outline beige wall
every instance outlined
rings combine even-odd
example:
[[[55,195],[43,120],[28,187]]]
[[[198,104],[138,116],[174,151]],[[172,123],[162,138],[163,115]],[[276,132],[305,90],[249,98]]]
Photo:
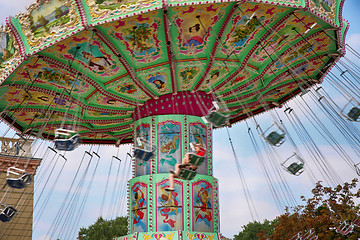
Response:
[[[30,185],[23,189],[14,189],[7,186],[0,191],[0,200],[3,199],[2,202],[8,205],[12,205],[18,212],[9,222],[0,222],[0,240],[13,240],[17,239],[26,240],[31,240],[32,238],[33,199],[33,193],[34,187],[33,182]],[[0,178],[0,188],[2,188],[6,182],[6,173],[1,173]]]
[[[10,205],[17,210],[17,214],[8,222],[4,222],[0,221],[0,240],[32,240],[32,235],[33,213],[34,182],[23,189],[18,189],[10,188],[6,183],[6,171],[10,166],[14,166],[34,175],[36,174],[36,168],[41,164],[41,159],[28,157],[13,156],[0,153],[0,203],[3,204]],[[4,208],[0,206],[0,208]]]

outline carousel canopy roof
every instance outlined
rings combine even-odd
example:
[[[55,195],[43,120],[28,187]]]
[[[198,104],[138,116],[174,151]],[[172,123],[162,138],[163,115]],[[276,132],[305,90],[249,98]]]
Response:
[[[342,0],[324,0],[222,1],[142,0],[37,0],[27,11],[7,20],[0,33],[0,73],[1,117],[21,133],[34,135],[53,140],[55,129],[65,126],[74,126],[80,134],[83,143],[98,143],[113,144],[119,138],[124,144],[132,141],[133,124],[136,119],[149,116],[165,114],[187,114],[201,116],[206,115],[214,99],[227,105],[231,124],[250,116],[278,106],[321,80],[342,54],[345,33],[348,24],[341,18]]]

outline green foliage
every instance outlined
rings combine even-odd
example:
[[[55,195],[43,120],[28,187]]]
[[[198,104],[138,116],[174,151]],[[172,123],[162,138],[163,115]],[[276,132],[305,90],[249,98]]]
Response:
[[[246,225],[242,226],[243,230],[237,235],[234,235],[234,236],[233,240],[256,240],[260,239],[260,235],[263,236],[269,236],[273,233],[274,229],[274,224],[276,220],[268,221],[270,220],[265,219],[263,223],[255,221],[254,222],[250,222]]]
[[[80,228],[79,235],[78,239],[85,240],[111,240],[115,237],[118,237],[123,236],[127,234],[127,218],[125,217],[117,217],[116,219],[110,220],[105,220],[101,217],[99,217],[95,223],[91,225],[87,228]]]

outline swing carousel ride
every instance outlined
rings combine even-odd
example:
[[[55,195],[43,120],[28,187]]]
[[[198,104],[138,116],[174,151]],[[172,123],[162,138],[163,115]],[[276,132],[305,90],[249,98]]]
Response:
[[[281,107],[296,96],[306,94],[312,86],[319,84],[345,53],[345,34],[349,24],[342,19],[343,0],[244,0],[240,1],[142,0],[39,0],[27,8],[27,12],[8,19],[1,29],[0,108],[1,118],[16,131],[22,139],[33,138],[54,141],[54,151],[75,151],[79,144],[115,145],[134,144],[133,159],[133,178],[129,181],[128,193],[129,235],[123,239],[221,239],[219,222],[218,181],[213,177],[212,160],[212,129],[226,127],[269,110]],[[165,191],[169,185],[168,173],[191,148],[192,143],[200,144],[206,151],[195,174],[183,176],[175,180],[175,191]],[[279,123],[274,123],[270,128],[259,130],[263,140],[273,147],[278,147],[285,141],[286,129]],[[299,155],[295,154],[281,164],[290,173],[297,176],[303,172],[304,162]],[[357,121],[360,115],[357,101],[349,101],[350,112],[341,111],[347,120]],[[14,183],[26,187],[28,178]]]

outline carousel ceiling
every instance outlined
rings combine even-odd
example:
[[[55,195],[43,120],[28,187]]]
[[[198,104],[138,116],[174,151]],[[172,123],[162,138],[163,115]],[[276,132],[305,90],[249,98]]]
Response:
[[[201,115],[210,108],[211,100],[216,99],[226,104],[229,110],[230,122],[234,123],[250,116],[278,106],[321,80],[341,55],[347,24],[341,17],[342,1],[330,0],[221,1],[143,0],[37,0],[27,11],[7,20],[0,33],[0,94],[3,99],[0,103],[1,118],[22,133],[36,135],[43,138],[53,139],[55,130],[61,126],[74,125],[84,142],[112,144],[119,138],[124,143],[132,141],[133,122],[140,117],[172,113],[168,111],[155,111],[155,106],[168,99],[173,113]],[[200,100],[197,107],[203,111],[187,110],[171,100],[187,96]]]

